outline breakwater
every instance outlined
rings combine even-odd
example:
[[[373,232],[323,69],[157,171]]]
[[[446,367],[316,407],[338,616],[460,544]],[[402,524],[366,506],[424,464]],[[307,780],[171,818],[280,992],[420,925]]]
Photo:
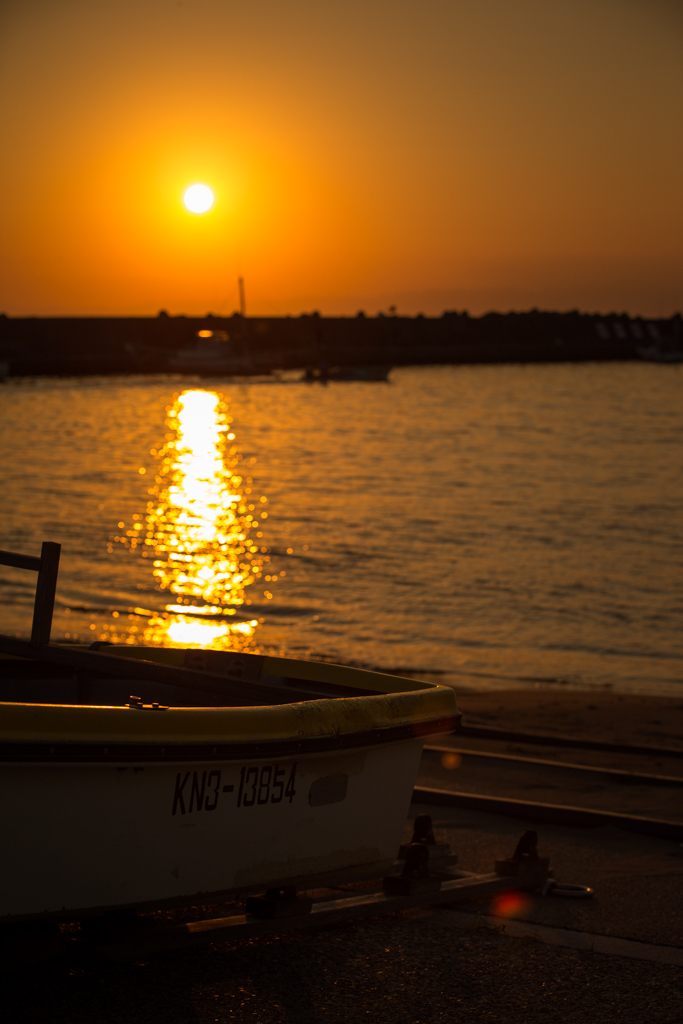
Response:
[[[639,349],[680,336],[681,314],[666,320],[645,320],[628,316],[532,311],[523,313],[489,314],[473,318],[465,312],[445,312],[441,317],[366,316],[326,318],[315,313],[297,317],[177,316],[94,318],[17,318],[0,315],[0,360],[12,375],[155,373],[172,371],[179,353],[186,352],[205,336],[229,342],[230,351],[239,361],[242,373],[311,366],[528,363],[624,360],[639,358]]]

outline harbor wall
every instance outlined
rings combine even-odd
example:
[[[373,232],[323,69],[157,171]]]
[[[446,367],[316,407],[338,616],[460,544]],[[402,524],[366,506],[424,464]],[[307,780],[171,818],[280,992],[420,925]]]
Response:
[[[638,349],[680,336],[681,314],[667,320],[645,320],[621,314],[603,315],[533,311],[521,313],[493,313],[473,318],[465,312],[446,312],[440,317],[376,316],[324,317],[315,313],[296,317],[189,317],[160,314],[156,317],[120,318],[17,318],[0,315],[0,362],[9,367],[9,375],[147,373],[169,372],[171,359],[195,344],[199,331],[226,332],[230,351],[242,357],[250,372],[311,366],[396,365],[627,360],[639,358]]]

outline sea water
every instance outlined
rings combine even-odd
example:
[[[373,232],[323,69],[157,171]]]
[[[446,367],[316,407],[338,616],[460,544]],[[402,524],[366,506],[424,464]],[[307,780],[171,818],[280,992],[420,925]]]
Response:
[[[63,545],[52,639],[210,647],[352,663],[477,688],[536,686],[610,687],[619,692],[683,693],[681,618],[683,367],[624,363],[395,368],[388,383],[300,383],[290,377],[269,383],[187,377],[15,378],[0,386],[2,473],[0,548],[37,555],[44,539]],[[29,636],[35,575],[0,566],[0,633]]]

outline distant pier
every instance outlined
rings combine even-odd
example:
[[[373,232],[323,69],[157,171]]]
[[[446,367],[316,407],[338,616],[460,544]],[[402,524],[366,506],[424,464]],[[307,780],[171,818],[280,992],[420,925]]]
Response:
[[[446,312],[440,317],[386,315],[345,317],[324,317],[316,313],[295,317],[171,316],[163,312],[156,317],[118,318],[17,318],[0,315],[0,363],[6,365],[9,375],[73,375],[171,372],[178,355],[212,335],[225,341],[230,357],[240,373],[266,373],[279,369],[331,366],[578,362],[639,359],[641,349],[681,338],[681,314],[666,320],[648,320],[623,314],[595,315],[576,312],[559,313],[534,310],[522,313],[492,313],[473,318],[466,312]]]

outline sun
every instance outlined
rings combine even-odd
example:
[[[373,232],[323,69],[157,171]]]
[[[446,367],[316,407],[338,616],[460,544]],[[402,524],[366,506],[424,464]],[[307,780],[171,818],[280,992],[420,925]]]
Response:
[[[214,201],[214,197],[213,193],[209,187],[203,184],[195,184],[186,189],[184,196],[184,202],[187,209],[192,213],[199,214],[207,212],[212,206]]]

